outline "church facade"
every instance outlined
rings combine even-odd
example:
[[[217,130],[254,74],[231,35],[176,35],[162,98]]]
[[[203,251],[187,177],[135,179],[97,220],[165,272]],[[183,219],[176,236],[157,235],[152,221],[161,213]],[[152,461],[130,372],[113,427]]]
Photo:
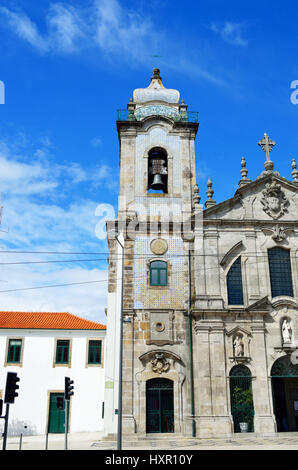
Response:
[[[298,241],[298,174],[296,162],[292,161],[292,180],[286,180],[275,170],[270,153],[275,144],[266,133],[258,143],[265,156],[264,170],[254,182],[249,179],[245,159],[241,160],[241,178],[234,196],[220,203],[216,203],[211,181],[207,183],[207,200],[202,207],[196,177],[195,140],[199,126],[197,113],[189,112],[178,91],[165,88],[158,69],[154,69],[148,88],[135,89],[126,110],[118,112],[117,125],[120,149],[120,194],[117,220],[107,222],[109,250],[109,278],[107,319],[105,399],[105,435],[116,434],[119,385],[119,362],[122,368],[122,419],[123,435],[131,437],[159,433],[193,437],[226,436],[242,431],[264,434],[298,430],[298,369],[296,355],[298,336],[298,270],[297,263]]]

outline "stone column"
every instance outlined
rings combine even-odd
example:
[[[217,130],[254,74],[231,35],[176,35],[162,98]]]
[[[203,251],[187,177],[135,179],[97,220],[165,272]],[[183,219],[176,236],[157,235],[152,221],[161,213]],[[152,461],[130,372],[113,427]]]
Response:
[[[197,425],[197,437],[209,437],[230,436],[232,432],[232,422],[228,407],[225,355],[225,331],[222,322],[215,321],[213,325],[211,319],[208,323],[204,321],[196,323],[195,330],[196,334],[195,339],[194,357],[198,358],[194,363],[195,386]]]
[[[252,381],[252,386],[254,406],[255,415],[254,416],[254,431],[257,433],[266,434],[275,433],[275,420],[273,415],[273,411],[271,406],[272,398],[269,393],[271,389],[268,376],[266,355],[265,332],[265,328],[262,321],[258,322],[254,322],[251,328],[253,338],[251,344],[251,353],[255,374]]]
[[[223,309],[223,301],[221,293],[220,278],[219,264],[218,253],[218,232],[217,227],[209,227],[208,230],[204,231],[204,257],[205,267],[206,299],[206,307],[213,309]]]
[[[119,216],[127,211],[128,204],[134,200],[135,192],[135,142],[136,130],[133,128],[129,128],[121,131],[120,163],[120,189],[119,208],[118,210]]]
[[[204,435],[204,422],[212,413],[211,384],[210,358],[209,353],[209,334],[210,326],[203,322],[198,320],[194,323],[193,350],[193,365],[194,387],[195,407],[196,425],[197,437]]]
[[[256,240],[256,234],[254,229],[250,231],[246,231],[245,233],[248,256],[248,260],[246,264],[246,282],[248,299],[248,303],[254,302],[260,298],[260,292],[259,273],[257,253]]]

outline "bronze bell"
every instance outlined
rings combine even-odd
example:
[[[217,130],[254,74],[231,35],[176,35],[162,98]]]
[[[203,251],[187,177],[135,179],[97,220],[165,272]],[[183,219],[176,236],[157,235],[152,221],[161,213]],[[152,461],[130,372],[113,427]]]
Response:
[[[163,183],[162,178],[160,174],[155,174],[153,180],[152,185],[151,183],[151,188],[157,190],[163,189],[165,188],[165,184]]]

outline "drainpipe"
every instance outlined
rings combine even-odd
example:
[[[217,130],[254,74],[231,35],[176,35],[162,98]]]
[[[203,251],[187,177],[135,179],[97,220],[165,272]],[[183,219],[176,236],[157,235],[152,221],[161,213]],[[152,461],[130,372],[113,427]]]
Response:
[[[194,398],[194,393],[193,370],[193,356],[192,335],[192,331],[191,308],[191,260],[190,249],[189,247],[188,256],[188,283],[189,287],[188,290],[188,321],[189,343],[189,350],[190,372],[190,391],[191,405],[192,427],[192,437],[196,437],[196,429],[194,415],[195,415]]]

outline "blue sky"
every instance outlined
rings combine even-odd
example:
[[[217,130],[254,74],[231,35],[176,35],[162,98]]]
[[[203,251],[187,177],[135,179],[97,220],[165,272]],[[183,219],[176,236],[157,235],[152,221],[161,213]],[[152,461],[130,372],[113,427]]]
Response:
[[[34,253],[1,253],[0,263],[97,258],[93,262],[8,265],[1,265],[0,285],[1,295],[2,309],[41,310],[65,310],[105,323],[107,265],[100,255],[64,255],[60,253],[107,253],[106,241],[96,236],[96,226],[105,213],[95,212],[99,204],[110,204],[117,208],[119,151],[116,127],[116,109],[126,107],[134,88],[148,86],[153,68],[159,66],[165,87],[178,89],[190,110],[199,112],[200,126],[196,143],[197,175],[202,204],[206,199],[206,184],[209,176],[213,182],[214,198],[218,202],[233,196],[240,179],[241,157],[245,155],[249,178],[254,179],[262,173],[265,155],[257,144],[265,132],[277,143],[271,154],[277,172],[291,180],[291,160],[298,157],[298,106],[291,102],[291,82],[298,79],[297,42],[297,9],[294,2],[178,1],[174,0],[144,1],[98,0],[54,2],[46,0],[2,0],[0,8],[0,79],[5,85],[5,104],[0,106],[0,191],[3,211],[0,249],[8,251],[54,252],[58,254]],[[104,282],[55,288],[15,291],[23,288],[94,281]]]

